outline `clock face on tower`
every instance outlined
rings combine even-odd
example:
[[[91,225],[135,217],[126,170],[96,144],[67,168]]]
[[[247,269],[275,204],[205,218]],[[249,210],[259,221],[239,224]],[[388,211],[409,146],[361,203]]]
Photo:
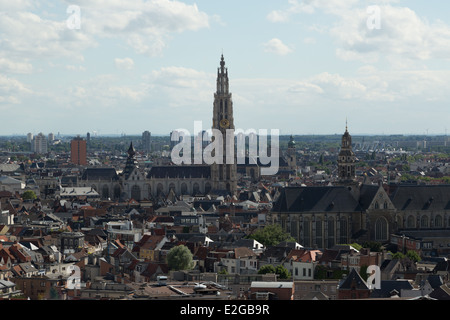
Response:
[[[220,122],[220,127],[223,128],[228,128],[230,124],[228,120],[226,119],[222,119]]]

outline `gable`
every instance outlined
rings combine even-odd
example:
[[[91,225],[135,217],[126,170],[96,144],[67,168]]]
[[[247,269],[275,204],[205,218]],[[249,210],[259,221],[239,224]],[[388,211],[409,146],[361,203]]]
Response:
[[[380,186],[375,194],[373,194],[373,198],[371,200],[370,204],[367,209],[372,210],[384,209],[385,210],[392,210],[396,209],[392,202],[385,190],[381,187]]]

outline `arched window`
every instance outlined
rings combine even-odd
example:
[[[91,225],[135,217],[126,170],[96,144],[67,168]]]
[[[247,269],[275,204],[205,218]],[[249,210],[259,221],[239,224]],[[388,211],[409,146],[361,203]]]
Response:
[[[420,222],[421,220],[421,227],[424,228],[428,228],[429,224],[429,220],[427,216],[423,215],[425,216],[422,216]]]
[[[335,222],[333,218],[331,217],[330,217],[327,222],[328,223],[327,228],[328,226],[328,235],[327,248],[332,248],[335,244]]]
[[[137,201],[140,201],[141,199],[141,188],[137,185],[133,185],[131,189],[131,198]]]
[[[384,241],[388,239],[388,225],[387,221],[384,217],[380,217],[376,220],[375,225],[375,240],[378,241]]]
[[[114,199],[119,199],[121,194],[121,189],[119,185],[115,185],[114,188],[114,192],[113,190],[114,194]]]
[[[200,188],[198,183],[194,183],[193,188],[193,194],[194,196],[200,193]]]
[[[205,185],[205,194],[207,194],[211,191],[212,187],[210,183],[208,181]]]
[[[323,229],[323,224],[321,219],[317,219],[315,223],[315,232],[316,238],[315,242],[318,247],[319,248],[323,248],[323,232],[322,227]]]
[[[375,209],[379,209],[379,203],[377,202],[375,202],[375,206],[374,204]]]
[[[386,209],[388,209],[388,203],[386,202],[384,202],[383,208]]]
[[[298,238],[298,220],[296,219],[292,219],[290,222],[290,235],[297,240]]]
[[[183,182],[181,185],[181,194],[183,195],[187,195],[188,193],[188,189],[187,184]]]
[[[157,196],[162,196],[164,193],[164,188],[162,184],[160,183],[158,183],[157,188]]]
[[[348,234],[348,228],[347,219],[345,218],[341,218],[339,222],[340,222],[339,230],[340,232],[340,236],[339,243],[340,243],[344,244],[348,242],[348,238],[347,240]]]
[[[407,228],[415,228],[415,217],[413,215],[409,215],[411,216],[408,216],[407,221]]]
[[[303,245],[307,247],[311,246],[310,245],[310,222],[309,218],[305,218],[303,221],[302,232],[303,230]]]
[[[106,198],[105,199],[109,198],[109,189],[107,185],[104,185],[102,188],[102,198]]]
[[[437,215],[434,220],[434,227],[437,228],[442,228],[443,226],[443,220],[441,215]]]

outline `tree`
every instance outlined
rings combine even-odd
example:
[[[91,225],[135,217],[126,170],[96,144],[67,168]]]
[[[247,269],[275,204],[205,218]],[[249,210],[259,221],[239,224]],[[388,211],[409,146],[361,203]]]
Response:
[[[272,273],[277,274],[280,279],[287,279],[291,278],[291,275],[289,271],[283,265],[279,265],[276,267],[275,267],[272,265],[264,265],[258,270],[258,274],[263,274]]]
[[[266,265],[262,266],[258,271],[258,275],[259,274],[276,273],[276,268],[272,265]]]
[[[271,225],[267,225],[263,228],[256,231],[252,234],[247,237],[253,239],[261,243],[265,246],[274,246],[283,241],[295,241],[295,239],[287,233],[283,231],[279,224],[273,224]]]
[[[405,255],[404,254],[400,252],[397,252],[393,254],[392,257],[394,259],[401,260],[405,258]]]
[[[382,244],[378,242],[374,241],[366,241],[368,242],[364,242],[362,246],[365,248],[369,248],[372,252],[381,252],[382,246]]]
[[[407,256],[411,261],[416,262],[421,261],[421,258],[417,252],[412,250],[408,250],[406,254],[406,258]]]
[[[25,200],[33,200],[37,198],[36,193],[35,195],[34,191],[30,190],[26,190],[22,195],[22,199]]]
[[[182,245],[177,246],[170,249],[167,255],[167,262],[170,270],[189,270],[193,268],[193,256],[190,250],[186,246]]]
[[[291,275],[289,271],[282,265],[278,265],[275,272],[279,277],[281,279],[287,279],[291,278]]]

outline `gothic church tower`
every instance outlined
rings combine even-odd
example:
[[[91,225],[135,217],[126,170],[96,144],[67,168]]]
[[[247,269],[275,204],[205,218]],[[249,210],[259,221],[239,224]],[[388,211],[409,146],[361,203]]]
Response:
[[[235,126],[234,125],[233,110],[232,95],[229,91],[229,84],[228,71],[225,67],[225,62],[222,54],[217,76],[217,90],[214,95],[213,114],[213,119],[212,129],[220,130],[223,138],[223,159],[222,164],[213,163],[211,169],[211,176],[214,190],[226,191],[232,195],[235,195],[237,190],[237,168],[235,151],[234,146],[234,138],[232,147],[234,158],[233,164],[227,163],[226,159],[227,151],[227,143],[226,134],[227,130],[232,130],[234,135]]]
[[[356,156],[352,149],[352,139],[350,133],[349,135],[347,124],[346,129],[344,134],[342,137],[342,143],[340,152],[338,156],[338,179],[340,183],[351,183],[355,181],[356,175],[355,169],[356,165]]]

